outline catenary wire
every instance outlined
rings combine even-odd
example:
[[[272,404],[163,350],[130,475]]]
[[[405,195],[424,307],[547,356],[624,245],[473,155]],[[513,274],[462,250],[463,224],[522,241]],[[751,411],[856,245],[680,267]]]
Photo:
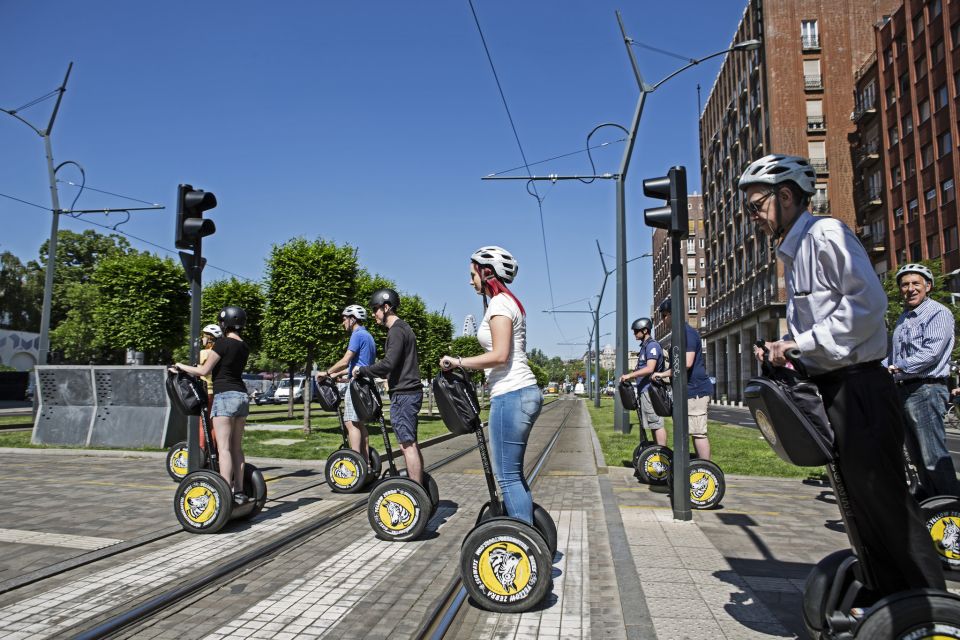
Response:
[[[113,196],[148,205],[159,206],[158,203],[147,201],[129,196],[91,187],[90,186],[80,185],[70,181],[58,179],[58,182],[83,189],[89,190],[100,193]]]
[[[593,149],[595,149],[626,141],[626,137],[611,141],[605,142],[583,149],[559,155],[549,158],[531,163],[525,166],[520,166],[505,170],[489,174],[491,176],[497,176],[521,169],[530,167],[579,154],[584,153],[588,153]]]

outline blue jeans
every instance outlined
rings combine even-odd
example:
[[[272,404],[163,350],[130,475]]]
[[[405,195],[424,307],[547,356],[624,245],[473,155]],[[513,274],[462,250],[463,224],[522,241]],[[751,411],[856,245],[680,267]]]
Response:
[[[931,495],[960,495],[960,484],[957,480],[955,467],[945,442],[945,429],[943,419],[949,401],[949,391],[947,385],[934,383],[907,385],[900,386],[900,394],[904,404],[908,427],[916,437],[928,479],[932,486],[926,487]]]
[[[523,463],[526,446],[533,425],[539,415],[542,405],[542,395],[538,386],[533,385],[495,396],[490,401],[489,423],[491,447],[491,462],[507,515],[533,524],[533,503],[530,489],[523,474]]]

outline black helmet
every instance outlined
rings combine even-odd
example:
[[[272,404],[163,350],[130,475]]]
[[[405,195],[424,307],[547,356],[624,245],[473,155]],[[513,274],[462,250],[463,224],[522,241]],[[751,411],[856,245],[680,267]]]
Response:
[[[635,320],[632,324],[632,331],[635,332],[645,329],[649,330],[652,326],[652,322],[650,318],[643,317]]]
[[[661,316],[668,313],[671,313],[671,299],[668,297],[661,302],[658,308],[658,312]]]
[[[221,326],[228,330],[232,329],[239,330],[244,327],[247,319],[246,312],[240,306],[228,305],[221,310],[218,316],[218,321]]]
[[[385,304],[389,304],[394,311],[400,306],[400,298],[396,291],[390,288],[382,288],[374,292],[371,296],[370,301],[370,305],[374,310]]]

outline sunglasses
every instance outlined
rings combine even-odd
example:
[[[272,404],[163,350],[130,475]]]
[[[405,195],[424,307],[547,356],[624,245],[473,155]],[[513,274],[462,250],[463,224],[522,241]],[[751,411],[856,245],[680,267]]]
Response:
[[[747,215],[752,216],[758,215],[766,200],[776,192],[771,190],[766,192],[763,196],[751,202],[744,202],[743,209]]]

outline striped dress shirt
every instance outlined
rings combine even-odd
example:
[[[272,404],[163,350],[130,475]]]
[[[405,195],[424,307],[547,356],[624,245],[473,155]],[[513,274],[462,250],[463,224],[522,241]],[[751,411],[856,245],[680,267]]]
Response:
[[[898,319],[893,334],[890,363],[900,369],[901,373],[897,375],[898,380],[907,380],[917,378],[941,378],[949,375],[949,361],[954,344],[954,317],[947,307],[929,298],[925,298],[919,305],[912,309],[905,309]]]

